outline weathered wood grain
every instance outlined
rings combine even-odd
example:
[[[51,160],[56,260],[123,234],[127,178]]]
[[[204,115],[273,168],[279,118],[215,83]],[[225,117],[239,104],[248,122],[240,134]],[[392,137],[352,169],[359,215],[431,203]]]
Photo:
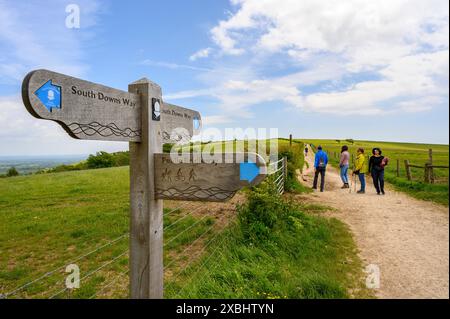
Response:
[[[29,73],[25,78],[22,85],[22,97],[27,110],[34,116],[40,119],[53,120],[60,124],[71,137],[79,139],[121,141],[130,141],[137,142],[141,141],[141,106],[139,96],[133,93],[123,91],[62,74],[46,70],[36,70]],[[157,133],[164,143],[186,143],[195,135],[199,133],[201,126],[201,117],[199,112],[172,104],[163,102],[161,98],[157,101],[161,104],[159,112],[161,123]],[[37,92],[48,83],[60,92],[60,107],[46,107],[42,100],[38,97]]]
[[[37,70],[29,73],[23,81],[22,92],[23,101],[28,111],[37,118],[57,121],[73,138],[82,139],[126,141],[140,141],[141,137],[139,96],[135,94],[126,92],[54,72],[46,70]],[[35,93],[50,80],[52,86],[61,88],[61,107],[48,109]]]
[[[171,158],[171,154],[155,154],[155,177],[156,191],[155,196],[162,199],[204,201],[226,201],[233,197],[238,190],[245,186],[252,186],[258,184],[265,178],[266,172],[265,160],[260,156],[256,154],[244,154],[240,155],[223,153],[215,159],[207,160],[203,159],[196,161],[195,155],[189,154],[185,157]],[[241,180],[240,175],[240,163],[249,161],[249,157],[253,157],[252,162],[256,163],[259,169],[259,173],[252,181]],[[226,162],[226,159],[232,162]]]
[[[129,85],[129,91],[140,96],[142,127],[142,138],[140,143],[130,141],[130,274],[130,295],[132,299],[163,298],[163,205],[162,200],[156,199],[154,195],[155,190],[154,177],[154,158],[153,154],[162,152],[162,140],[160,135],[160,121],[152,121],[151,108],[152,98],[161,99],[161,88],[147,79],[142,79]]]

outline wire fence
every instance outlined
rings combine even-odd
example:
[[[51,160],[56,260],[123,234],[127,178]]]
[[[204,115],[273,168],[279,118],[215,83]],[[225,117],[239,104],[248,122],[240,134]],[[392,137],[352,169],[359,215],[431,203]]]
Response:
[[[47,298],[51,299],[60,298],[104,298],[110,296],[128,297],[128,279],[129,271],[128,262],[130,233],[127,231],[114,238],[107,240],[94,239],[83,243],[83,247],[92,245],[90,248],[58,265],[49,267],[48,271],[27,276],[29,280],[1,294],[0,298]],[[164,269],[166,285],[165,292],[170,291],[170,297],[181,297],[186,291],[187,284],[204,272],[205,268],[211,269],[218,266],[222,245],[229,239],[223,230],[233,221],[233,217],[216,213],[222,211],[227,204],[214,203],[215,215],[205,203],[187,202],[170,202],[170,206],[165,208],[163,213],[164,223],[164,244],[165,264]],[[268,164],[268,179],[273,182],[279,194],[283,194],[287,168],[286,157]],[[66,283],[69,273],[65,271],[69,265],[78,265],[80,270],[79,283],[80,289],[69,288]],[[121,283],[122,291],[117,291],[117,283]]]
[[[273,182],[279,194],[283,194],[285,189],[285,185],[287,174],[287,160],[285,156],[277,161],[268,164],[268,168],[269,182]]]

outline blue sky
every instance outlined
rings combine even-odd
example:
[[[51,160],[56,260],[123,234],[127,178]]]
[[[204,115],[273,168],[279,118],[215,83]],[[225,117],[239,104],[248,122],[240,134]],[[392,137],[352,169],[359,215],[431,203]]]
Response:
[[[204,0],[186,1],[10,1],[0,0],[0,155],[78,154],[106,150],[111,151],[127,149],[127,143],[85,141],[73,140],[55,123],[35,119],[26,112],[20,97],[21,81],[29,70],[44,68],[125,90],[130,82],[145,76],[162,86],[164,100],[199,110],[203,116],[205,128],[278,128],[280,136],[319,138],[345,138],[415,142],[448,143],[449,12],[447,1],[368,1],[356,0],[338,1],[251,0],[211,1]],[[65,7],[71,3],[78,4],[81,13],[79,29],[67,29]]]

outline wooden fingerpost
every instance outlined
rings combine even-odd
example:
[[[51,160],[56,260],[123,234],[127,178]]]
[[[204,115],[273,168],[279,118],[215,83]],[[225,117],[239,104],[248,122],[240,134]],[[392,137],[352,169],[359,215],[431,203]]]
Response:
[[[292,145],[292,134],[290,134],[289,137],[289,144],[291,148]]]
[[[408,160],[406,160],[404,161],[405,165],[405,168],[407,176],[407,178],[410,182],[412,180],[411,171],[410,165]]]
[[[145,78],[129,84],[128,91],[139,94],[141,109],[141,123],[142,133],[141,142],[130,142],[129,146],[130,150],[130,271],[130,298],[135,299],[163,299],[163,201],[155,199],[154,158],[154,153],[162,153],[162,140],[160,130],[160,123],[161,87]]]

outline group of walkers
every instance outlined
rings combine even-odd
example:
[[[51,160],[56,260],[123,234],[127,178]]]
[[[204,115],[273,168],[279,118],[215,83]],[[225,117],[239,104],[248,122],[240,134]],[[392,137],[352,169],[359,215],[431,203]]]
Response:
[[[356,175],[360,182],[360,189],[356,192],[359,194],[365,194],[366,188],[365,174],[369,173],[371,174],[374,186],[378,195],[385,195],[384,184],[384,170],[389,161],[388,157],[383,157],[381,149],[376,147],[372,149],[372,154],[367,165],[365,151],[362,147],[357,149],[355,162],[352,174],[356,179]],[[328,164],[328,155],[319,144],[316,151],[314,164],[315,172],[313,184],[313,189],[317,189],[318,179],[320,174],[320,191],[324,192],[326,168]],[[350,188],[349,180],[350,154],[347,145],[343,145],[341,150],[339,163],[340,175],[343,184],[342,189]],[[306,148],[304,153],[307,153]]]

